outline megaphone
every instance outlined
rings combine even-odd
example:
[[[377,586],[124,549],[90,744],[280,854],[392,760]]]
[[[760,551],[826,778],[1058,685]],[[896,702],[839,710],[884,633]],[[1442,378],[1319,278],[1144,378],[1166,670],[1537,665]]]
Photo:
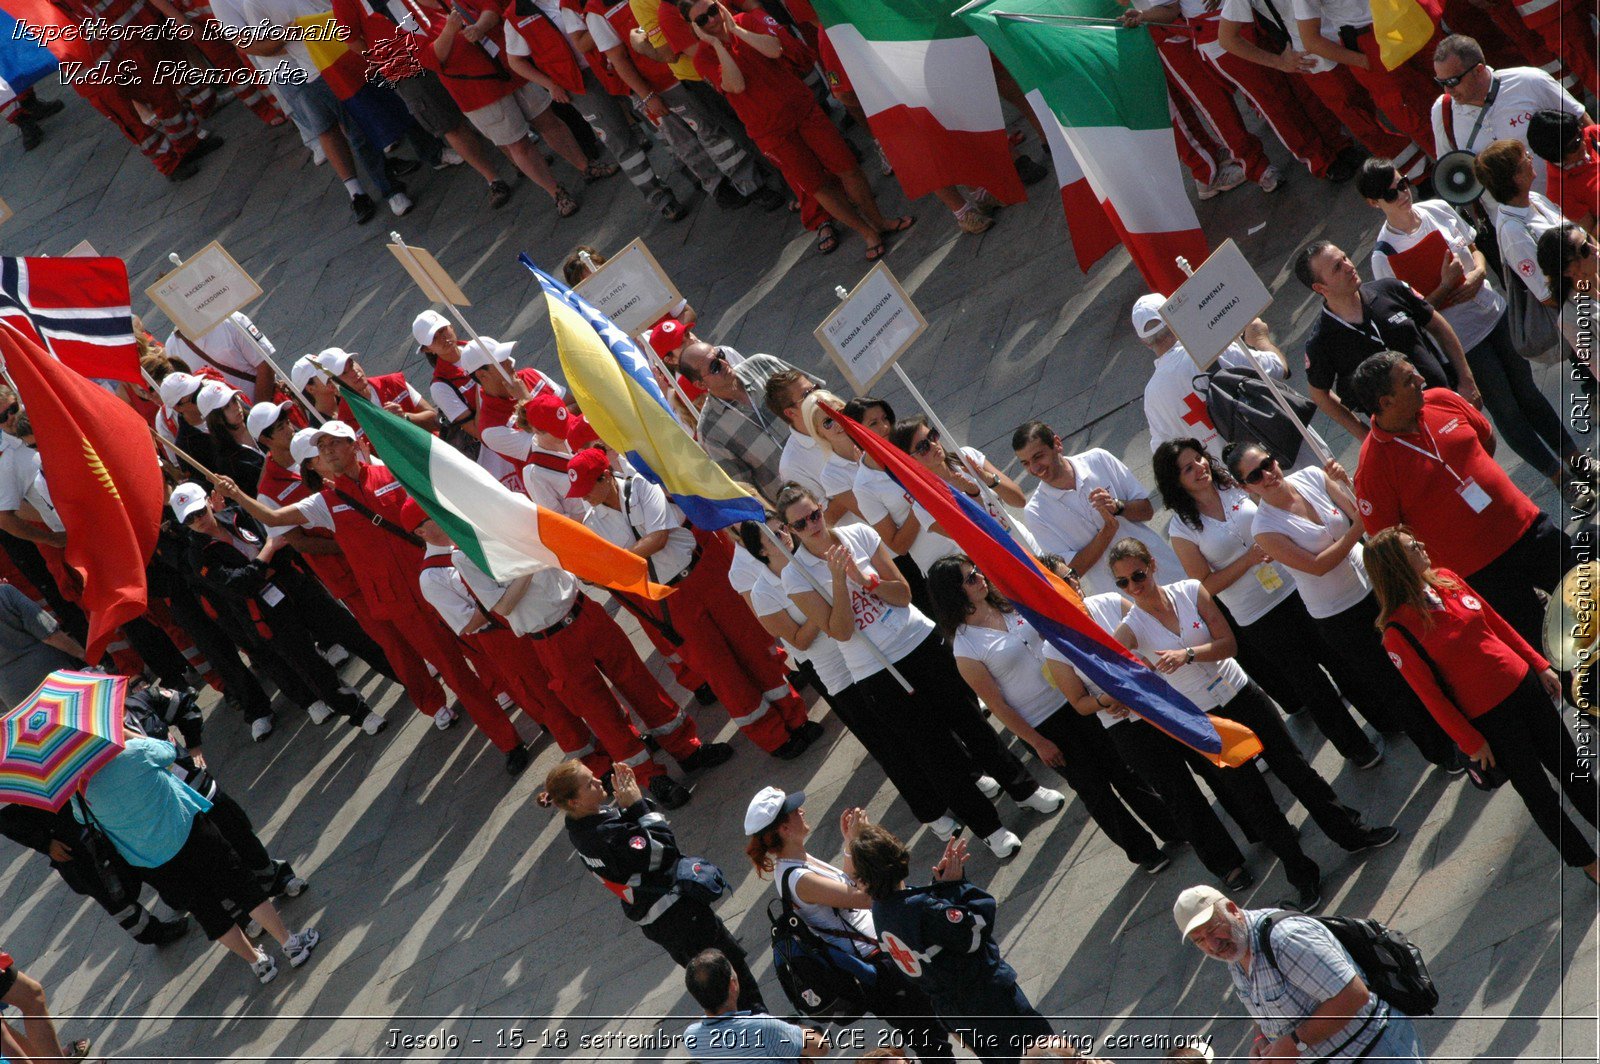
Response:
[[[1433,181],[1436,192],[1441,199],[1454,206],[1463,206],[1479,199],[1484,194],[1484,189],[1475,172],[1475,156],[1471,151],[1457,150],[1441,156],[1435,165]]]

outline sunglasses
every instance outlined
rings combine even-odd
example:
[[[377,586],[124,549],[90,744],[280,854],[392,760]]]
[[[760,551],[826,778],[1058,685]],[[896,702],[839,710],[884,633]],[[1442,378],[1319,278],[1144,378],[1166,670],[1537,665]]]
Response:
[[[1397,175],[1396,182],[1389,188],[1384,190],[1379,197],[1383,202],[1395,202],[1402,193],[1409,191],[1411,183],[1402,175]]]
[[[1582,241],[1572,248],[1572,258],[1577,261],[1586,260],[1594,254],[1595,247],[1592,241],[1587,238],[1583,238]]]
[[[971,570],[963,579],[963,584],[967,586],[977,586],[985,581],[984,575],[980,572],[976,570]]]
[[[14,401],[2,410],[0,410],[0,420],[6,420],[10,418],[18,412],[20,408],[20,403]]]
[[[729,363],[727,357],[719,351],[708,362],[705,376],[712,376],[720,375],[729,368]]]
[[[808,514],[793,521],[789,522],[789,527],[797,532],[801,532],[815,524],[820,524],[824,513],[820,508]]]
[[[1244,482],[1250,484],[1258,484],[1268,472],[1277,466],[1277,460],[1269,455],[1261,461],[1257,466],[1244,476]]]
[[[693,19],[694,24],[701,27],[705,27],[717,14],[717,9],[713,7]]]
[[[1132,584],[1143,584],[1149,575],[1148,570],[1140,569],[1131,573],[1129,577],[1120,577],[1115,579],[1115,585],[1120,589],[1126,589]]]
[[[930,429],[925,437],[913,446],[911,452],[915,456],[921,457],[929,454],[934,446],[939,443],[940,437],[938,429]]]
[[[1436,85],[1447,89],[1456,87],[1482,63],[1475,63],[1459,74],[1451,77],[1433,79]]]

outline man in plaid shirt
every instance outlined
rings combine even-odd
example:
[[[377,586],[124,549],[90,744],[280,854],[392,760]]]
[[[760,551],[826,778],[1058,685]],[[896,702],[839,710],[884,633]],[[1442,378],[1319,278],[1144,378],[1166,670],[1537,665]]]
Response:
[[[1410,1018],[1371,993],[1350,955],[1326,927],[1315,919],[1285,910],[1243,910],[1213,887],[1193,886],[1180,893],[1173,912],[1182,936],[1208,956],[1226,963],[1236,992],[1255,1020],[1260,1033],[1251,1049],[1251,1060],[1292,1060],[1353,1062],[1365,1059],[1393,1062],[1424,1062],[1425,1058]],[[1272,916],[1270,934],[1274,964],[1264,959],[1258,947],[1262,921]]]
[[[698,437],[703,448],[733,479],[751,487],[772,504],[784,481],[780,471],[780,457],[792,428],[764,407],[764,393],[769,377],[796,368],[771,355],[761,354],[744,357],[730,347],[716,346],[697,340],[686,345],[680,356],[679,370],[690,381],[709,393],[698,419]],[[824,382],[812,377],[819,386]]]

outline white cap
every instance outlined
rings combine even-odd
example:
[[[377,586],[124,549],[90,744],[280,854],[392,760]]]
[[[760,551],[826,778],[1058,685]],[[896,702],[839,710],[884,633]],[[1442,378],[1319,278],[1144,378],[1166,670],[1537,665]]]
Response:
[[[169,504],[180,524],[185,522],[193,515],[208,506],[208,495],[201,486],[193,482],[186,482],[179,485],[170,493]]]
[[[1193,931],[1211,920],[1216,914],[1217,903],[1224,901],[1226,896],[1212,886],[1198,885],[1185,889],[1178,897],[1174,905],[1173,914],[1182,938],[1186,940]]]
[[[274,425],[292,405],[286,401],[280,403],[266,402],[254,404],[247,415],[246,424],[251,439],[259,439],[262,434]]]
[[[755,835],[771,827],[786,814],[800,807],[805,802],[805,794],[801,791],[787,793],[780,788],[769,786],[762,789],[750,802],[744,820],[745,835]]]
[[[449,325],[449,321],[440,313],[432,309],[428,309],[419,314],[414,321],[412,329],[414,339],[419,346],[425,347],[432,343],[439,330]]]
[[[312,361],[329,375],[337,377],[344,372],[350,360],[356,356],[352,353],[337,347],[330,347],[311,357]]]
[[[230,386],[219,381],[209,381],[202,386],[195,400],[202,417],[225,407],[235,398],[242,394]]]
[[[168,410],[172,410],[180,401],[198,391],[205,382],[199,377],[183,372],[171,372],[158,384],[158,392],[163,404]]]
[[[462,348],[458,368],[463,372],[469,375],[477,370],[489,367],[494,361],[509,362],[513,360],[514,342],[502,343],[492,337],[483,336],[470,341]]]
[[[1168,326],[1158,312],[1166,301],[1166,297],[1156,293],[1150,293],[1141,296],[1136,300],[1131,313],[1131,321],[1137,335],[1142,339],[1147,339]]]
[[[358,435],[355,429],[347,423],[336,419],[330,419],[315,429],[312,438],[314,442],[325,436],[353,441],[358,440]]]
[[[289,376],[295,388],[303,391],[312,380],[324,380],[326,376],[314,360],[315,356],[307,354],[295,361],[291,366]]]
[[[308,459],[317,455],[318,451],[316,440],[317,428],[304,428],[295,432],[291,438],[289,448],[292,461],[298,466]]]

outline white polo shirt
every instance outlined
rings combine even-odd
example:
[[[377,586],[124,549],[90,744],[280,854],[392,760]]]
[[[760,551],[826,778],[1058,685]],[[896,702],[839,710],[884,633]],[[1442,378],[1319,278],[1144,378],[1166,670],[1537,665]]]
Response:
[[[1393,249],[1396,256],[1402,257],[1426,242],[1435,231],[1442,237],[1446,248],[1459,262],[1464,272],[1470,272],[1476,267],[1470,249],[1475,236],[1453,207],[1440,200],[1426,200],[1413,205],[1422,222],[1414,232],[1404,233],[1394,228],[1386,221],[1380,229],[1376,242]],[[1463,351],[1470,351],[1489,336],[1505,311],[1505,299],[1493,288],[1494,278],[1491,272],[1473,299],[1438,311],[1458,335]],[[1375,246],[1371,260],[1375,280],[1397,277],[1389,254]],[[1404,277],[1423,296],[1438,286],[1439,276],[1434,276],[1430,286]],[[1419,254],[1427,255],[1424,248]]]
[[[797,482],[815,494],[818,499],[826,502],[829,496],[823,485],[823,471],[832,452],[829,448],[813,437],[791,430],[780,456],[779,471],[784,480]]]
[[[181,363],[192,373],[208,367],[221,372],[228,384],[248,397],[254,397],[257,368],[277,350],[246,315],[236,312],[215,327],[196,339],[198,351],[174,331],[166,339],[165,348],[169,356]]]
[[[1583,107],[1545,71],[1531,67],[1513,67],[1490,71],[1498,88],[1481,124],[1479,118],[1486,108],[1463,105],[1442,94],[1434,101],[1431,112],[1436,154],[1442,155],[1457,149],[1478,152],[1497,140],[1512,139],[1527,145],[1527,122],[1537,110],[1555,110],[1575,115],[1583,113]],[[1546,192],[1546,167],[1535,165],[1533,191]],[[1445,114],[1447,106],[1450,118],[1447,126]],[[1474,137],[1474,125],[1480,126]]]
[[[1211,423],[1204,401],[1193,386],[1194,379],[1203,374],[1180,342],[1155,359],[1151,376],[1144,389],[1143,402],[1152,453],[1166,440],[1192,437],[1199,440],[1209,453],[1220,460],[1226,442]],[[1241,343],[1235,343],[1218,358],[1218,365],[1249,370],[1251,362]],[[1266,351],[1256,351],[1269,375],[1278,380],[1287,379],[1287,367],[1282,357]]]
[[[605,505],[592,506],[583,520],[585,525],[610,542],[625,549],[632,549],[644,536],[660,531],[668,531],[668,544],[649,558],[652,580],[663,584],[674,580],[689,567],[696,544],[693,534],[685,524],[685,515],[659,487],[637,474],[627,478],[617,478],[618,509]]]
[[[528,588],[515,608],[504,616],[514,634],[523,635],[543,631],[564,618],[571,612],[580,593],[578,580],[568,572],[554,567],[544,567],[530,575]],[[452,555],[454,569],[472,592],[484,603],[493,607],[505,593],[508,585],[495,581],[457,548]]]
[[[1100,514],[1089,501],[1090,492],[1101,487],[1123,502],[1149,499],[1149,492],[1120,460],[1103,449],[1096,448],[1065,459],[1075,472],[1075,488],[1066,491],[1040,482],[1025,508],[1028,526],[1044,552],[1056,553],[1068,561],[1095,539],[1103,525]],[[1084,594],[1102,594],[1117,590],[1107,561],[1112,543],[1130,536],[1146,544],[1164,575],[1183,574],[1180,563],[1165,540],[1145,523],[1118,516],[1117,531],[1100,556],[1081,576]]]
[[[1339,28],[1346,26],[1361,28],[1369,26],[1374,22],[1370,0],[1293,0],[1293,17],[1297,20],[1320,19],[1322,35],[1332,42],[1339,43]]]

